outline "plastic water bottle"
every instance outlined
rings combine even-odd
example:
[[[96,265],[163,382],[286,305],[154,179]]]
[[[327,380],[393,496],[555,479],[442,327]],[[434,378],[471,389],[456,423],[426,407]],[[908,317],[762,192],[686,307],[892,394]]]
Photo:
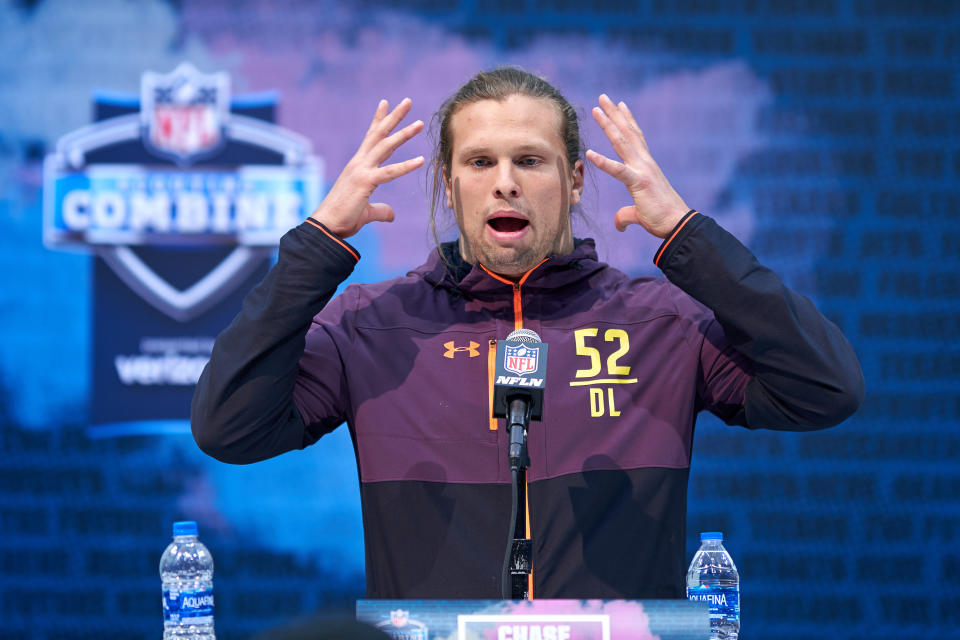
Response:
[[[740,627],[739,574],[729,554],[722,544],[723,534],[719,532],[703,532],[701,536],[701,546],[694,556],[687,573],[687,598],[692,601],[707,601],[709,605],[711,640],[737,640]]]
[[[183,521],[173,523],[173,540],[163,553],[160,562],[160,574],[162,579],[164,623],[164,640],[214,640],[213,560],[209,550],[199,541],[196,521]]]

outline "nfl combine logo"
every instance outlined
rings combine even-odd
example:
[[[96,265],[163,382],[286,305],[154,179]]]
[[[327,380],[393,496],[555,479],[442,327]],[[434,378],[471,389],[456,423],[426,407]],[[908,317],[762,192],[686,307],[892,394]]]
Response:
[[[102,99],[106,117],[62,137],[44,163],[44,243],[51,248],[78,247],[96,252],[121,280],[151,305],[177,322],[186,323],[211,309],[268,259],[283,233],[303,221],[321,199],[320,162],[307,139],[272,123],[272,102],[230,96],[230,77],[224,72],[204,74],[185,62],[169,73],[144,72],[139,97]],[[195,260],[198,248],[209,248],[209,260]],[[169,256],[178,249],[190,253],[178,261]]]
[[[507,345],[504,352],[504,368],[508,371],[520,375],[524,375],[536,371],[538,365],[539,349],[522,344],[515,346]]]

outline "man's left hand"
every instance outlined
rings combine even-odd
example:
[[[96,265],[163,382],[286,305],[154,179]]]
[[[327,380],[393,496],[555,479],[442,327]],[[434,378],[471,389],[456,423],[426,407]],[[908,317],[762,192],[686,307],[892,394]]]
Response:
[[[623,162],[618,162],[592,150],[586,152],[587,158],[600,169],[623,183],[633,198],[634,204],[619,209],[614,220],[617,230],[624,231],[629,224],[638,224],[655,236],[665,238],[690,209],[672,187],[649,152],[643,133],[626,104],[622,101],[616,105],[605,93],[599,97],[599,107],[593,107],[593,116],[611,142],[614,149]]]

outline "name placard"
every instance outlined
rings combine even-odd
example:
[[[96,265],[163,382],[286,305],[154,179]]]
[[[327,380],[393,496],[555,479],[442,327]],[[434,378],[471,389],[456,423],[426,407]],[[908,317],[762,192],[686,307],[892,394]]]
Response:
[[[707,640],[709,636],[708,603],[682,600],[548,600],[518,601],[486,600],[359,600],[357,604],[357,619],[374,625],[395,640]]]

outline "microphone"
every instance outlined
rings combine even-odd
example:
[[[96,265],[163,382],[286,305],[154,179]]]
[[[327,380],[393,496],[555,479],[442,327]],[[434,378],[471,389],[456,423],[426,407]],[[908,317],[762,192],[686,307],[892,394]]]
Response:
[[[512,471],[529,464],[526,453],[526,435],[530,420],[542,420],[547,358],[547,346],[534,331],[527,329],[518,329],[509,334],[504,342],[498,340],[494,378],[494,396],[493,417],[505,418],[510,436],[509,460]]]

